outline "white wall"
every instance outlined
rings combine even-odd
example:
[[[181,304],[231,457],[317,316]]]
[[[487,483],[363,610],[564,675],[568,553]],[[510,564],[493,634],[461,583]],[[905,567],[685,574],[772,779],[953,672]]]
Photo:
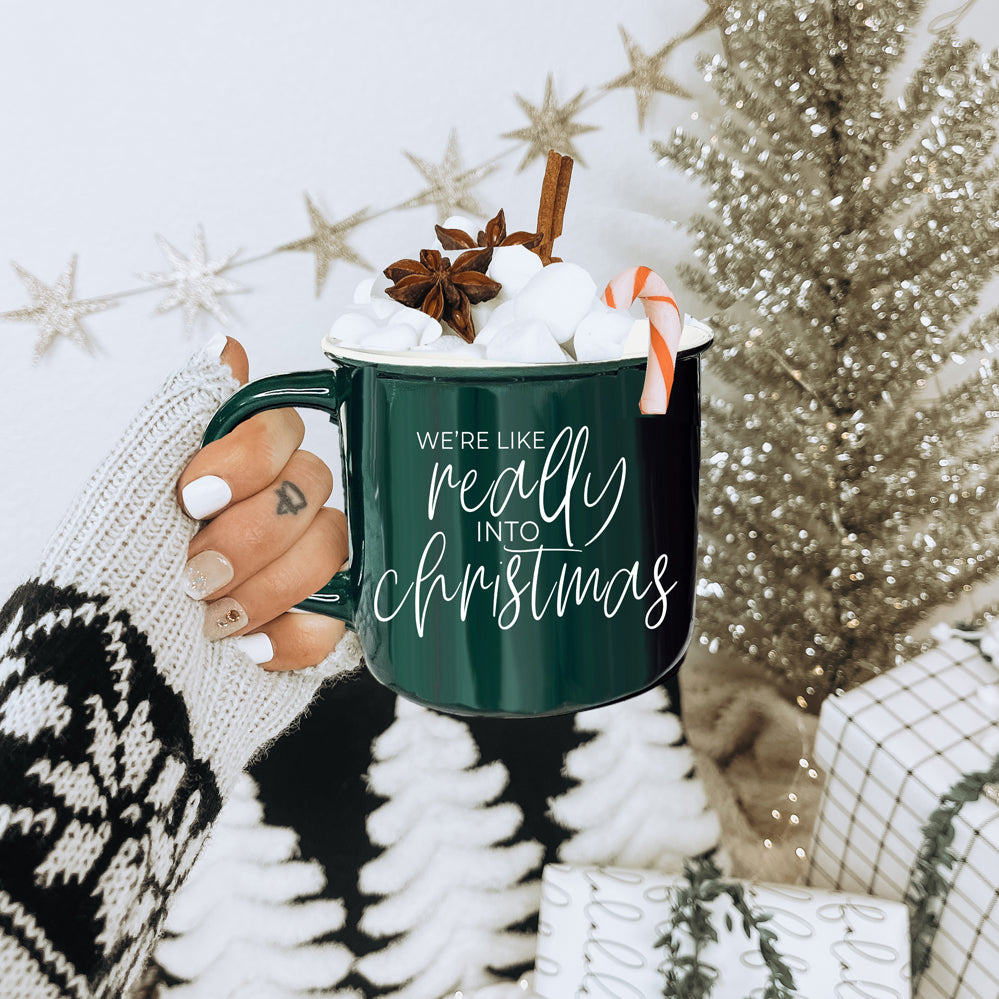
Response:
[[[631,90],[602,91],[600,86],[628,69],[618,23],[649,52],[694,24],[706,8],[683,0],[552,3],[510,0],[491,6],[466,2],[348,4],[317,0],[280,5],[259,0],[83,5],[61,0],[44,4],[5,3],[0,31],[0,313],[29,305],[28,292],[7,261],[14,261],[49,285],[77,253],[76,296],[83,299],[150,287],[136,275],[169,269],[154,237],[159,233],[188,255],[196,225],[203,224],[212,257],[240,248],[239,263],[309,234],[304,191],[333,222],[363,208],[386,209],[418,194],[423,181],[402,150],[437,163],[455,127],[467,167],[499,157],[497,169],[475,188],[488,214],[503,206],[514,228],[532,228],[543,169],[540,159],[520,173],[521,146],[500,135],[528,124],[513,95],[540,104],[549,71],[563,103],[584,87],[594,101],[577,119],[600,128],[576,139],[587,168],[576,168],[560,254],[588,266],[599,282],[630,263],[646,262],[668,274],[685,249],[683,238],[661,218],[686,216],[700,189],[657,168],[648,143],[689,118],[697,102],[657,95],[641,134]],[[181,311],[154,314],[166,292],[154,288],[82,320],[97,349],[94,357],[63,339],[33,365],[34,325],[0,320],[0,593],[27,573],[73,493],[156,383],[220,326],[206,315],[186,339]],[[220,297],[234,333],[248,348],[255,375],[324,364],[318,343],[365,271],[336,263],[320,297],[314,296],[314,260],[307,253],[279,253],[227,272],[246,291]],[[438,212],[424,207],[392,212],[355,229],[350,244],[379,268],[428,244]],[[695,53],[718,45],[712,33],[678,46],[667,64],[670,73],[696,93],[705,91],[694,66]],[[982,2],[963,21],[962,30],[993,45],[997,33]],[[309,445],[333,456],[332,435],[312,430]],[[950,5],[933,3],[930,16]]]

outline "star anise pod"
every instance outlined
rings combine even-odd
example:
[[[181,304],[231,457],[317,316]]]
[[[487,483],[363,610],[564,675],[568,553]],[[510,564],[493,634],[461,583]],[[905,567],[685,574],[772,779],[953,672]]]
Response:
[[[422,249],[419,260],[403,259],[395,262],[385,269],[383,274],[395,283],[385,291],[393,299],[409,307],[418,309],[432,317],[448,324],[468,343],[474,342],[475,333],[470,306],[491,299],[502,289],[500,284],[485,274],[492,257],[492,247],[471,249],[457,257],[453,264],[437,250]]]
[[[500,209],[496,216],[487,223],[485,230],[478,233],[476,241],[461,229],[447,229],[439,225],[434,228],[444,250],[469,249],[477,247],[491,247],[517,245],[522,245],[529,249],[534,249],[543,241],[543,234],[518,231],[507,235],[504,211]]]

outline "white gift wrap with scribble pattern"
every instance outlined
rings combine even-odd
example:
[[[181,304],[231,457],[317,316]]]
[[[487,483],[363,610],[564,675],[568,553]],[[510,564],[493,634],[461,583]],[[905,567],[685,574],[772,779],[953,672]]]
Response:
[[[966,773],[987,770],[999,748],[999,670],[971,643],[951,637],[924,654],[824,703],[814,750],[815,758],[828,774],[813,833],[808,882],[821,888],[866,892],[897,900],[904,899],[925,826],[941,796]],[[978,801],[966,804],[954,820],[953,867],[942,872],[949,885],[945,899],[936,907],[939,923],[928,967],[914,990],[917,999],[997,999],[999,984],[999,805],[984,794]]]
[[[555,865],[544,869],[534,989],[541,999],[574,999],[578,996],[612,997],[616,999],[654,999],[663,995],[665,950],[656,946],[670,922],[675,888],[685,882],[679,875],[621,869]],[[773,913],[768,924],[778,935],[777,947],[793,972],[797,989],[794,995],[811,999],[910,999],[908,917],[904,905],[866,896],[801,887],[742,882],[752,911]],[[718,969],[719,975],[711,999],[740,999],[761,994],[768,977],[758,950],[758,936],[745,937],[740,917],[726,895],[709,904],[720,941],[703,948],[702,961]],[[725,912],[732,914],[732,930],[725,928]],[[682,953],[690,953],[689,940],[683,940]]]

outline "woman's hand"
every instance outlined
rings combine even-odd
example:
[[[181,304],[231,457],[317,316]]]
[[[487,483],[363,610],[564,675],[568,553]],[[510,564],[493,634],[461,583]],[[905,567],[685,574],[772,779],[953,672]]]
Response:
[[[293,409],[258,413],[219,440],[205,446],[191,461],[178,481],[178,499],[188,516],[207,522],[190,543],[183,585],[189,596],[205,602],[205,633],[212,641],[237,635],[245,653],[267,670],[289,670],[318,664],[332,651],[344,633],[343,623],[324,616],[290,611],[293,606],[322,587],[343,564],[348,554],[346,519],[341,511],[323,507],[334,486],[331,471],[319,457],[299,449],[304,436],[304,423]],[[242,384],[248,379],[248,362],[242,346],[230,337],[220,357]]]

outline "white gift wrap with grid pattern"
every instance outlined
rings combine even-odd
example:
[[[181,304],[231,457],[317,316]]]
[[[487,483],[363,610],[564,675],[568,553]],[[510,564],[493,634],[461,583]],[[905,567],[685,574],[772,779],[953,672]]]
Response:
[[[655,947],[670,922],[674,887],[685,882],[680,875],[621,869],[550,864],[544,868],[534,984],[535,993],[543,999],[573,999],[582,995],[611,999],[654,999],[663,995],[665,949]],[[777,947],[793,972],[798,996],[804,999],[911,999],[908,971],[908,913],[902,904],[867,897],[800,887],[742,882],[752,911],[774,913],[768,924],[778,935]],[[720,971],[711,999],[740,999],[761,993],[767,979],[755,934],[748,939],[741,928],[741,918],[725,895],[711,904],[720,941],[703,949],[702,960]],[[724,913],[733,915],[733,930],[725,929]]]
[[[994,756],[999,723],[985,688],[999,690],[999,671],[966,641],[950,638],[931,651],[823,704],[814,755],[828,775],[814,831],[808,882],[813,885],[903,900],[914,861],[923,840],[921,829],[946,793],[964,773],[987,770]],[[977,802],[964,805],[956,819],[953,851],[958,858],[933,946],[931,963],[915,990],[918,999],[998,999],[999,982],[999,807],[983,795]]]

